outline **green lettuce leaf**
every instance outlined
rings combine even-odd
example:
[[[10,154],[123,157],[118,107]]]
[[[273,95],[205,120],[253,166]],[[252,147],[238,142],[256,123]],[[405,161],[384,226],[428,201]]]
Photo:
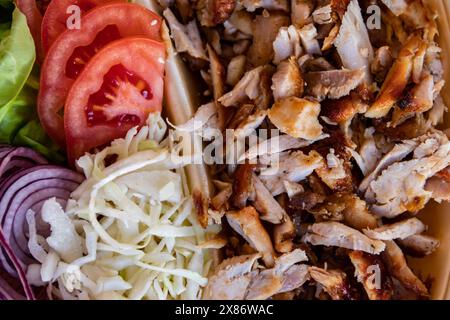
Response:
[[[29,30],[25,16],[16,8],[13,13],[13,18],[10,32],[0,41],[0,106],[7,104],[17,96],[23,87],[30,74],[34,64],[35,58],[35,48],[33,39]]]
[[[0,142],[20,146],[26,146],[34,149],[53,161],[60,163],[65,159],[59,148],[45,133],[39,122],[36,110],[36,104],[39,87],[39,68],[34,66],[35,56],[35,46],[24,16],[19,10],[15,9],[12,15],[12,22],[0,23]],[[0,8],[8,1],[0,0]]]

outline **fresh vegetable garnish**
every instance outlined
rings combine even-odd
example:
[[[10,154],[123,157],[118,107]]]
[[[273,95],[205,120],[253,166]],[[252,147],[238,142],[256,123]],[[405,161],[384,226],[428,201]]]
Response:
[[[34,40],[36,53],[38,58],[38,61],[42,61],[44,57],[41,44],[41,29],[43,12],[45,7],[38,5],[38,1],[34,0],[16,0],[17,7],[19,8],[22,13],[26,16],[26,20],[32,36]]]
[[[35,257],[40,263],[29,268],[28,278],[31,283],[53,283],[52,294],[59,298],[124,299],[196,299],[200,297],[202,288],[207,282],[206,276],[212,261],[211,252],[202,244],[216,234],[217,228],[202,229],[195,217],[192,200],[188,195],[185,178],[182,169],[189,161],[171,153],[173,149],[169,148],[169,138],[165,139],[166,125],[159,114],[152,114],[146,127],[130,129],[125,138],[113,141],[110,146],[95,154],[87,154],[78,160],[77,164],[85,173],[87,180],[73,192],[66,211],[52,199],[45,202],[42,209],[42,219],[51,225],[51,233],[43,243],[35,240],[40,234],[34,232],[35,216],[31,211],[26,215],[30,226],[30,248],[37,248]],[[50,270],[43,267],[52,261],[54,267]],[[110,159],[116,159],[112,164]]]
[[[53,196],[60,203],[64,205],[71,192],[79,185],[83,179],[81,175],[68,169],[47,164],[47,160],[36,152],[27,148],[17,148],[5,145],[0,147],[0,241],[2,250],[0,250],[0,265],[8,275],[0,274],[0,293],[6,292],[6,298],[23,299],[21,292],[11,289],[21,282],[27,299],[33,298],[33,293],[25,277],[26,267],[34,261],[29,249],[28,244],[25,215],[29,209],[40,210],[45,200]],[[40,232],[46,233],[46,226],[40,223],[39,228]]]
[[[94,56],[72,86],[67,98],[64,114],[64,118],[68,155],[71,162],[95,147],[103,145],[116,138],[122,137],[131,127],[144,124],[148,114],[152,112],[161,111],[162,105],[165,47],[162,43],[143,38],[126,38],[113,43]]]
[[[75,80],[86,67],[90,60],[107,44],[118,39],[134,36],[138,36],[156,40],[160,40],[160,31],[161,19],[154,13],[138,5],[126,3],[112,3],[93,9],[82,18],[81,29],[65,31],[55,42],[48,53],[42,69],[41,80],[41,87],[38,104],[39,116],[44,127],[53,140],[62,146],[65,145],[64,127],[62,111],[69,91]],[[165,55],[158,55],[154,61],[154,65],[160,65],[157,58],[163,59]],[[139,64],[140,60],[137,55],[133,58],[135,64]],[[124,57],[131,54],[123,53]],[[145,121],[145,116],[140,122]],[[88,79],[89,83],[94,79]],[[104,73],[98,76],[103,77]],[[156,109],[160,107],[155,105]]]
[[[42,31],[41,35],[43,52],[46,54],[59,35],[67,29],[67,21],[73,12],[67,10],[72,6],[77,6],[80,10],[79,14],[83,15],[97,6],[114,1],[112,0],[59,0],[57,1],[52,1],[48,6],[42,21]],[[116,2],[127,2],[124,0],[113,0]]]
[[[0,25],[0,123],[0,143],[4,143],[27,146],[35,149],[42,153],[49,158],[57,162],[61,162],[65,159],[58,152],[58,148],[48,139],[37,120],[37,114],[35,108],[37,97],[37,91],[39,84],[37,80],[36,70],[32,71],[35,60],[35,48],[33,40],[29,30],[25,16],[16,8],[12,15],[12,21]]]

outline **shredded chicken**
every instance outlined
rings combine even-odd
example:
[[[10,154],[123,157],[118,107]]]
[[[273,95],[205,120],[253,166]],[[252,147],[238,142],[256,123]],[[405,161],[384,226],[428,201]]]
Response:
[[[186,25],[181,24],[170,9],[165,9],[163,14],[167,21],[171,30],[171,34],[174,40],[177,52],[187,52],[191,57],[200,59],[208,60],[205,52],[197,25],[194,19]]]
[[[414,158],[408,161],[399,162],[391,165],[386,169],[382,173],[376,180],[370,183],[369,195],[372,192],[375,203],[372,207],[373,212],[382,217],[394,217],[406,211],[417,212],[422,209],[432,196],[432,192],[426,191],[425,188],[426,181],[440,171],[446,168],[450,163],[450,143],[447,138],[442,137],[428,139],[422,144],[429,149],[429,142],[434,140],[437,144],[437,149],[432,143],[430,154],[424,154],[424,150],[416,149]],[[440,138],[446,141],[440,141]]]
[[[372,254],[378,254],[385,250],[385,245],[382,241],[376,240],[372,240],[360,232],[341,223],[335,222],[321,222],[319,223],[315,223],[308,228],[308,232],[302,239],[303,242],[311,243],[313,245],[335,246],[354,250],[363,251]]]
[[[291,18],[292,24],[296,26],[297,27],[302,27],[307,24],[308,24],[312,21],[312,17],[311,15],[314,8],[314,2],[311,0],[292,0],[291,3]]]
[[[404,256],[401,250],[398,246],[394,241],[385,241],[386,249],[384,252],[383,256],[389,269],[391,274],[396,278],[407,288],[420,296],[425,297],[429,296],[428,290],[423,283],[412,271],[408,266]]]
[[[280,223],[286,214],[284,210],[280,205],[273,197],[258,177],[254,173],[252,179],[255,192],[254,206],[261,214],[260,218],[271,223],[276,224]]]
[[[287,60],[282,62],[278,65],[277,70],[274,74],[272,78],[272,87],[271,87],[275,101],[293,96],[298,97],[302,96],[304,87],[304,83],[296,58],[292,57]]]
[[[313,101],[295,97],[291,97],[283,99],[276,102],[269,111],[268,116],[272,123],[281,131],[293,137],[309,140],[315,140],[322,135],[322,127],[318,121],[318,117],[320,113],[320,104]]]
[[[278,64],[282,61],[290,57],[299,58],[303,53],[303,49],[301,45],[299,30],[295,25],[291,25],[288,27],[284,27],[280,28],[276,37],[273,43],[274,56],[273,60],[274,64]]]
[[[237,211],[230,211],[226,213],[227,220],[230,226],[238,233],[256,250],[262,254],[266,267],[272,267],[274,263],[273,257],[275,252],[272,245],[270,237],[261,223],[259,216],[255,209],[252,207],[247,207]]]
[[[386,116],[396,102],[400,99],[402,94],[410,79],[413,67],[413,59],[416,51],[417,51],[423,40],[416,36],[412,36],[401,50],[398,57],[391,68],[382,86],[376,101],[374,102],[366,113],[366,117],[373,118],[380,118]]]
[[[349,253],[350,259],[355,268],[355,275],[358,281],[363,284],[365,290],[370,300],[391,300],[393,293],[393,285],[391,280],[387,275],[384,265],[379,256],[372,255],[359,251],[353,251]]]
[[[426,235],[420,234],[416,234],[403,239],[398,240],[399,245],[401,246],[406,253],[412,256],[419,257],[423,257],[429,255],[435,251],[439,247],[440,241],[433,237]]]
[[[409,237],[413,235],[419,234],[426,230],[426,226],[417,218],[409,218],[411,219],[404,220],[388,225],[384,225],[378,228],[374,229],[367,229],[362,231],[368,236],[373,239],[382,240],[387,240],[404,239]]]
[[[314,267],[309,267],[309,273],[312,279],[321,285],[324,290],[328,293],[333,300],[351,300],[352,298],[347,281],[345,273],[339,270],[327,270],[313,266]]]
[[[272,195],[275,196],[285,192],[284,181],[299,182],[306,178],[322,165],[322,157],[317,152],[312,151],[307,155],[300,151],[296,151],[291,153],[280,156],[279,162],[274,163],[269,167],[261,172],[260,178],[264,183]]]
[[[310,72],[303,75],[306,82],[306,93],[316,98],[321,101],[328,97],[331,99],[338,99],[349,94],[354,89],[361,84],[364,79],[364,71],[360,69],[354,70],[337,70],[314,72]]]
[[[250,12],[254,12],[257,9],[262,8],[270,10],[277,10],[288,11],[288,1],[286,0],[239,0],[239,3],[244,7]]]
[[[280,13],[270,13],[267,15],[258,15],[253,22],[252,30],[253,38],[253,42],[248,52],[247,57],[250,64],[254,66],[260,66],[268,63],[273,60],[274,54],[273,43],[277,36],[281,27],[288,26],[289,24],[289,17]]]
[[[370,82],[371,78],[370,71],[370,65],[373,59],[374,53],[373,49],[364,20],[361,13],[361,9],[357,0],[351,0],[344,15],[338,36],[334,42],[338,53],[344,67],[351,70],[362,70],[365,76],[364,77],[367,82]]]
[[[239,81],[245,73],[246,59],[245,55],[238,55],[234,57],[233,57],[229,63],[227,69],[226,83],[231,86],[235,86]]]
[[[314,55],[321,55],[321,51],[319,43],[317,39],[317,30],[314,24],[309,24],[304,26],[299,30],[299,34],[302,45],[305,50],[307,54]]]
[[[252,254],[254,255],[238,256],[225,260],[219,265],[216,267],[213,275],[209,277],[208,283],[204,291],[204,299],[209,300],[244,300],[246,290],[252,278],[257,272],[252,270],[258,258],[260,258],[260,254]]]

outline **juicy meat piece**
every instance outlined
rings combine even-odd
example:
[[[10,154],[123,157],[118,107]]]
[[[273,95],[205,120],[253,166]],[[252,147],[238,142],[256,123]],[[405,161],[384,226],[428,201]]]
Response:
[[[347,7],[350,2],[350,0],[331,0],[331,5],[333,12],[336,12],[339,16],[342,19],[347,9]]]
[[[393,125],[394,127],[405,120],[413,116],[417,113],[421,113],[425,112],[429,110],[433,107],[434,91],[434,83],[433,76],[429,75],[426,75],[419,84],[415,85],[412,89],[408,91],[398,103],[398,107],[395,107],[392,117]]]
[[[204,292],[204,299],[209,300],[244,300],[246,290],[255,272],[252,272],[255,262],[262,256],[259,254],[250,255],[238,256],[225,260],[219,265],[216,267],[213,275],[209,277],[209,280]]]
[[[380,82],[385,79],[387,73],[391,67],[393,62],[392,59],[392,55],[389,46],[383,46],[376,50],[375,54],[374,59],[371,64],[371,71],[374,76],[375,74],[375,79]]]
[[[263,259],[267,267],[272,267],[274,263],[274,254],[275,254],[270,237],[261,222],[258,214],[253,207],[247,207],[237,211],[231,211],[226,213],[226,217],[229,225],[247,241],[250,245],[252,247],[263,255]]]
[[[418,235],[413,235],[401,240],[398,240],[399,245],[402,247],[403,251],[412,256],[417,257],[423,257],[428,255],[434,252],[438,248],[440,243],[438,239],[430,236],[421,234],[416,234]]]
[[[365,192],[369,186],[371,182],[375,180],[381,172],[394,163],[403,159],[414,150],[418,143],[412,140],[407,140],[400,144],[396,144],[393,149],[383,156],[376,166],[369,175],[367,175],[361,183],[359,187],[359,192]],[[366,199],[368,197],[366,194]]]
[[[443,172],[447,173],[443,175],[439,174],[444,171],[439,172],[434,176],[427,180],[425,187],[425,190],[432,193],[432,198],[437,202],[450,201],[450,177],[448,173],[449,169],[448,168]]]
[[[276,37],[273,43],[274,56],[273,60],[274,64],[278,64],[282,61],[290,57],[299,58],[303,54],[303,50],[301,44],[300,36],[299,31],[296,26],[292,25],[288,27],[284,27],[280,28]]]
[[[383,257],[389,270],[392,275],[402,283],[404,287],[423,297],[429,297],[429,293],[428,290],[423,283],[411,270],[408,266],[405,258],[402,251],[394,241],[385,241],[386,249],[383,254]]]
[[[211,199],[211,206],[216,210],[220,210],[224,208],[227,204],[228,200],[231,198],[233,191],[232,184],[227,184],[227,185]]]
[[[321,114],[326,117],[332,122],[337,123],[344,123],[351,120],[356,114],[360,113],[364,113],[367,109],[367,104],[356,94],[352,92],[349,96],[345,96],[339,99],[335,100],[326,100],[322,102],[321,107]]]
[[[329,24],[333,22],[332,12],[332,8],[331,3],[329,4],[318,8],[312,13],[313,21],[317,24],[321,24],[321,25],[325,24]]]
[[[335,246],[354,250],[363,251],[372,254],[379,254],[385,249],[385,245],[382,241],[370,239],[360,232],[343,224],[336,222],[322,222],[318,223],[315,223],[308,228],[308,232],[302,239],[303,242],[311,243],[313,245]]]
[[[352,295],[350,289],[347,282],[345,273],[339,270],[327,270],[314,266],[309,268],[309,273],[312,279],[321,285],[323,288],[330,296],[334,300],[352,300]]]
[[[293,96],[300,97],[302,96],[304,87],[304,83],[296,58],[292,57],[287,60],[282,62],[277,66],[277,70],[274,74],[272,78],[272,87],[271,87],[275,101]]]
[[[377,147],[374,137],[375,129],[372,127],[364,129],[364,133],[363,140],[359,148],[358,152],[350,148],[347,149],[352,155],[359,167],[364,176],[368,176],[375,168],[382,155],[381,151]]]
[[[307,54],[314,55],[321,55],[321,51],[319,43],[317,39],[317,30],[312,22],[309,24],[304,26],[299,30],[299,34],[302,45],[305,50]]]
[[[304,74],[304,78],[307,84],[306,89],[306,94],[310,95],[320,100],[323,100],[328,97],[330,99],[338,99],[344,96],[346,96],[363,82],[364,78],[364,71],[361,69],[356,69],[354,70],[335,70],[327,71],[311,72]]]
[[[290,97],[288,98],[282,99],[276,102],[270,110],[268,116],[272,123],[280,130],[284,133],[288,134],[293,137],[309,140],[315,140],[322,135],[322,127],[318,121],[318,117],[320,113],[320,103],[296,97]]]
[[[243,121],[239,124],[235,130],[234,134],[237,139],[241,139],[249,136],[254,133],[256,133],[255,130],[259,127],[260,127],[266,118],[267,114],[267,110],[257,110],[254,114],[250,115]]]
[[[333,28],[329,31],[328,35],[324,38],[323,43],[321,50],[324,51],[330,50],[333,46],[336,39],[339,33],[340,27],[338,24],[335,24]]]
[[[316,140],[310,140],[298,139],[293,137],[289,135],[280,135],[263,141],[255,145],[250,147],[247,151],[238,161],[243,161],[246,159],[250,160],[254,159],[259,156],[260,157],[275,155],[279,153],[289,150],[297,149],[308,146],[314,143]],[[318,141],[319,140],[328,136],[324,135],[319,137]]]
[[[276,294],[294,290],[300,287],[309,279],[308,268],[306,265],[297,265],[298,262],[306,261],[307,259],[305,252],[299,249],[297,249],[281,256],[276,260],[274,268],[264,270],[254,277],[247,291],[245,300],[261,300],[266,299]]]
[[[391,300],[393,293],[393,285],[391,279],[387,277],[384,265],[379,256],[372,255],[359,251],[353,251],[349,253],[350,259],[355,268],[355,275],[358,281],[363,284],[365,290],[370,300]]]
[[[376,100],[366,113],[366,117],[371,118],[381,118],[387,115],[395,103],[401,98],[403,91],[406,87],[411,76],[413,65],[413,60],[415,53],[423,40],[416,36],[412,36],[401,50],[398,57],[391,68],[383,84]]]
[[[387,240],[404,239],[413,235],[419,234],[426,230],[426,226],[417,218],[410,218],[402,221],[387,225],[384,225],[375,229],[367,229],[363,231],[367,236],[373,239],[382,240]]]
[[[240,0],[239,2],[246,10],[250,12],[254,12],[257,9],[261,8],[269,10],[277,10],[286,11],[286,13],[289,9],[288,0]]]
[[[332,147],[327,155],[325,160],[322,160],[322,165],[318,168],[315,171],[322,181],[331,189],[335,191],[352,191],[353,185],[351,170],[349,159],[350,158],[346,151],[343,153],[336,153]]]
[[[296,232],[295,227],[291,219],[287,214],[283,217],[284,221],[278,225],[274,226],[273,234],[274,246],[276,251],[282,253],[286,253],[292,251],[293,247],[293,241]]]
[[[365,23],[361,13],[362,11],[357,0],[351,0],[343,17],[339,33],[334,42],[336,48],[343,66],[347,69],[354,70],[361,70],[363,74],[363,79],[370,84],[371,80],[370,69],[370,64],[373,59],[373,50]]]
[[[327,197],[325,201],[316,207],[308,210],[315,214],[319,214],[321,216],[338,216],[344,221],[346,225],[361,231],[367,228],[377,228],[377,219],[368,209],[365,201],[361,200],[357,195],[348,193],[335,193]]]
[[[252,177],[253,173],[253,167],[255,166],[246,163],[238,165],[236,170],[235,170],[233,182],[233,192],[232,201],[233,205],[239,208],[243,208],[247,205],[247,200],[252,197],[253,193],[254,193]]]
[[[248,98],[252,100],[256,99],[259,94],[259,86],[260,78],[264,68],[262,65],[245,73],[244,75],[231,91],[221,97],[218,101],[226,107],[233,106],[237,106],[241,103],[245,102]]]
[[[268,189],[271,194],[275,196],[285,192],[284,181],[296,182],[300,182],[313,173],[316,169],[320,167],[322,158],[317,152],[312,151],[307,155],[300,151],[296,151],[288,154],[280,156],[279,162],[275,162],[272,166],[261,172],[260,178]]]
[[[171,35],[173,38],[177,52],[185,52],[191,56],[191,57],[203,60],[208,60],[204,50],[200,34],[195,20],[190,21],[186,26],[180,23],[170,9],[165,9],[163,14],[167,21],[169,25],[171,31]]]
[[[372,211],[379,216],[384,217],[394,217],[406,211],[417,212],[422,209],[432,196],[432,193],[424,190],[426,181],[440,171],[446,168],[450,163],[450,143],[445,136],[440,135],[434,136],[427,136],[419,138],[423,141],[422,145],[428,146],[430,142],[434,140],[438,149],[432,148],[430,154],[423,154],[426,149],[415,150],[413,159],[393,164],[383,171],[383,173],[375,180],[371,182],[368,192],[373,194],[373,198],[376,202],[372,207]],[[418,158],[419,155],[423,157]]]
[[[236,0],[200,0],[197,2],[198,20],[202,26],[211,27],[215,26],[224,22],[228,19],[236,6]]]
[[[405,13],[408,7],[408,4],[406,0],[382,0],[383,3],[388,7],[391,12],[397,16],[399,16],[404,13]]]
[[[228,65],[227,70],[226,83],[231,86],[235,86],[239,81],[241,79],[245,72],[246,63],[246,59],[245,55],[239,55],[232,58]]]
[[[255,192],[254,206],[261,214],[260,219],[264,220],[274,224],[278,224],[283,221],[283,218],[286,214],[284,210],[280,205],[273,197],[271,193],[267,189],[258,177],[253,173],[252,180]]]
[[[290,201],[289,204],[289,209],[293,212],[303,211],[304,210],[309,211],[313,208],[319,204],[323,203],[326,199],[324,195],[308,191],[295,195]]]
[[[314,8],[314,2],[311,0],[292,0],[291,3],[291,18],[292,24],[299,28],[305,26],[303,25],[309,24],[312,20],[312,12]]]
[[[247,58],[249,63],[254,66],[260,66],[268,63],[273,60],[274,53],[273,48],[273,43],[281,27],[289,25],[289,19],[286,15],[278,13],[270,13],[268,16],[264,15],[258,15],[253,22],[252,32],[253,36],[253,42],[247,54]]]

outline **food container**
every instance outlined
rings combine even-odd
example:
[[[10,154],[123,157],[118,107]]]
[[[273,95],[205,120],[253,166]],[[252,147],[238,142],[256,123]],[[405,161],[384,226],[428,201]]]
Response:
[[[450,299],[450,203],[439,204],[431,201],[419,215],[429,227],[428,234],[432,235],[440,240],[440,247],[432,254],[424,258],[416,259],[408,258],[409,264],[416,274],[420,274],[424,280],[428,277],[433,278],[431,293],[432,299]],[[195,88],[195,81],[180,59],[173,51],[169,50],[169,54],[166,73],[169,84],[166,88],[166,103],[170,105],[168,116],[173,124],[181,124],[194,115],[198,98],[198,88]],[[446,85],[441,92],[447,106],[450,107],[450,0],[423,0],[438,14],[439,36],[439,43],[442,50],[442,57],[444,64]],[[197,165],[188,169],[188,175],[191,179],[191,189],[199,188],[205,190],[210,188],[206,178],[207,173],[205,168]],[[441,128],[450,128],[450,113],[446,113],[446,123]],[[170,41],[168,41],[169,47],[171,47]]]
[[[424,258],[416,259],[410,259],[410,264],[415,272],[424,278],[429,277],[433,280],[431,294],[433,299],[450,299],[450,204],[446,203],[438,204],[432,201],[426,207],[420,214],[420,217],[429,227],[428,233],[434,236],[440,240],[440,247],[432,254]],[[436,11],[438,15],[439,34],[439,43],[442,50],[442,57],[444,65],[446,85],[441,92],[447,106],[450,106],[450,0],[426,0],[425,3],[429,4],[432,9]],[[442,128],[449,128],[450,122],[450,114],[446,113],[446,121]]]

